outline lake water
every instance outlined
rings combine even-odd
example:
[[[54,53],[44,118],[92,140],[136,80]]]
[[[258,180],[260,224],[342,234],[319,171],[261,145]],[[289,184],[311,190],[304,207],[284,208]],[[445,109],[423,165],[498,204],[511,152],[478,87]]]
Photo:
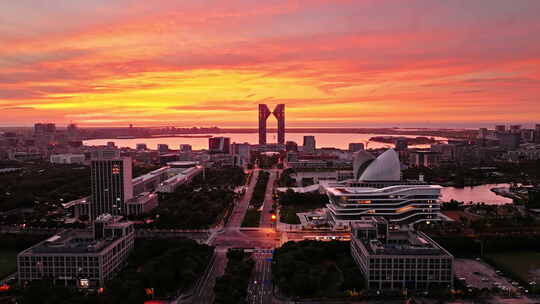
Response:
[[[286,135],[286,141],[295,141],[298,145],[302,145],[304,135],[313,135],[316,139],[316,144],[318,148],[325,147],[334,147],[342,149],[348,149],[348,144],[355,142],[365,143],[369,141],[367,149],[382,148],[389,148],[395,146],[392,144],[370,142],[369,139],[376,136],[391,136],[391,135],[346,133],[333,134],[325,133],[314,133],[310,134],[304,133],[290,133]],[[157,149],[157,144],[167,144],[170,149],[178,149],[181,144],[190,144],[196,150],[208,148],[208,138],[193,138],[171,137],[164,137],[160,138],[146,138],[124,139],[102,139],[88,140],[84,141],[84,145],[103,145],[112,140],[117,146],[135,148],[137,143],[146,143],[149,149]],[[232,142],[242,143],[247,142],[251,144],[258,144],[258,133],[225,133],[221,134],[209,134],[216,136],[230,137]],[[277,133],[268,133],[267,141],[270,143],[277,142]],[[425,148],[430,145],[422,145],[412,146],[412,147]],[[414,138],[418,136],[393,135],[410,138]],[[446,140],[446,138],[438,137],[433,137],[438,140]]]
[[[463,201],[465,203],[469,203],[470,201],[477,202],[483,202],[487,204],[502,204],[513,203],[512,199],[497,195],[491,191],[492,188],[496,188],[501,187],[509,188],[511,186],[508,184],[487,184],[478,186],[461,188],[451,187],[444,187],[442,191],[442,201],[449,201],[452,199],[459,201]]]

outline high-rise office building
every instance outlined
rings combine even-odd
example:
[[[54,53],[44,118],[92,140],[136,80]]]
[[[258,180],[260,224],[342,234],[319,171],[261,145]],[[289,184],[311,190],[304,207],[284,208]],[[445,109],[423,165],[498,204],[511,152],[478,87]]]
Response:
[[[234,162],[236,166],[240,166],[241,167],[250,163],[251,159],[251,147],[249,143],[233,143],[231,146],[232,153],[234,156]]]
[[[277,131],[278,139],[278,144],[284,144],[285,142],[285,104],[278,104],[275,109],[274,108],[273,114],[276,118],[278,122],[278,127]]]
[[[220,153],[229,154],[230,152],[230,138],[226,137],[211,137],[213,138],[209,138],[209,152],[212,153]]]
[[[303,152],[306,153],[311,153],[315,152],[316,148],[316,141],[314,136],[304,136],[303,139]]]
[[[269,116],[271,113],[266,104],[259,104],[259,144],[264,146],[267,142],[267,120]]]
[[[364,150],[364,144],[362,143],[349,143],[349,152],[356,152]]]
[[[91,194],[90,213],[92,220],[103,214],[110,214],[114,216],[126,214],[126,202],[133,197],[132,170],[132,165],[131,158],[127,157],[120,157],[119,150],[105,149],[92,152],[91,169]]]

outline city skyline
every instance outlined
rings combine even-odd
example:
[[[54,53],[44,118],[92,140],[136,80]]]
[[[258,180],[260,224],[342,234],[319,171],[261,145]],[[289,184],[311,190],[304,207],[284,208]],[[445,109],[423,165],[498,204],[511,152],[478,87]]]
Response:
[[[3,116],[2,126],[26,126],[38,121],[50,121],[63,125],[74,122],[81,126],[172,125],[182,127],[198,125],[229,127],[256,127],[256,104],[286,104],[288,127],[358,127],[363,126],[476,127],[508,122],[533,125],[540,110],[539,91],[540,42],[530,37],[540,28],[536,15],[540,6],[537,1],[452,1],[410,1],[405,4],[392,1],[352,1],[266,2],[232,1],[212,3],[211,7],[204,1],[165,1],[158,7],[126,0],[111,2],[95,0],[82,2],[62,1],[47,4],[34,1],[0,4],[0,29],[4,46],[0,52],[0,112]]]

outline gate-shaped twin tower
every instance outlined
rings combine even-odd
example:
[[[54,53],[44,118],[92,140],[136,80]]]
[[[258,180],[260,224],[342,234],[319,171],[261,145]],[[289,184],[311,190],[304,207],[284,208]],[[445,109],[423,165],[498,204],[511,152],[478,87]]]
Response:
[[[267,119],[272,113],[276,118],[278,122],[278,128],[277,132],[278,138],[278,144],[285,144],[285,104],[278,104],[275,108],[273,112],[271,112],[266,104],[259,104],[259,144],[263,145],[267,144]]]

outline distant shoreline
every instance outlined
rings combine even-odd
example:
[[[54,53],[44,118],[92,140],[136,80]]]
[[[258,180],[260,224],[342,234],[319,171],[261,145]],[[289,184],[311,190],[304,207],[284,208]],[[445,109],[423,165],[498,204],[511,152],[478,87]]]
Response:
[[[416,136],[439,137],[460,139],[469,138],[476,136],[477,130],[449,129],[411,128],[410,129],[400,128],[290,128],[285,131],[290,134],[301,133],[309,134],[313,133],[324,134],[372,134],[400,136],[398,135]],[[129,136],[133,138],[147,138],[193,136],[193,137],[226,134],[249,134],[258,133],[257,129],[253,128],[237,129],[208,128],[161,130],[163,129],[141,128],[134,128],[138,134],[111,134],[106,131],[109,129],[101,129],[100,135],[93,132],[97,129],[82,129],[82,131],[87,130],[94,134],[87,134],[83,135],[83,140],[104,139],[112,138],[122,136]],[[276,133],[276,129],[268,129],[266,133]],[[119,129],[113,129],[118,132]]]

